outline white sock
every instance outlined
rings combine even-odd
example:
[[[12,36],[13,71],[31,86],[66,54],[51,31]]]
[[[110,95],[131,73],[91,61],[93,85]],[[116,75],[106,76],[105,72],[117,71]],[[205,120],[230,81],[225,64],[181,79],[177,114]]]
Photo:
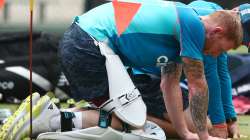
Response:
[[[58,115],[53,117],[50,121],[50,125],[52,129],[56,131],[56,130],[61,129],[61,117],[59,112]]]
[[[71,112],[74,113],[75,117],[73,118],[72,119],[73,125],[74,123],[75,128],[80,129],[84,128],[83,127],[82,122],[82,112]],[[60,112],[57,116],[53,117],[50,121],[50,125],[53,130],[56,130],[61,129],[61,119]]]
[[[75,128],[80,129],[84,128],[83,127],[82,122],[83,124],[82,119],[83,121],[82,116],[83,116],[82,113],[84,112],[74,112],[75,117],[73,118],[72,119],[73,125],[74,123]]]

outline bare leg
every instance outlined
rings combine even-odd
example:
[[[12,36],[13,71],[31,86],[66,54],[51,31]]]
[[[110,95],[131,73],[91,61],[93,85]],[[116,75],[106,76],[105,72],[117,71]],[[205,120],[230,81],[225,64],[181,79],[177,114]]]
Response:
[[[87,128],[95,126],[98,126],[99,116],[99,112],[95,110],[90,110],[75,108],[67,108],[69,109],[65,109],[62,111],[75,112],[82,112],[82,126],[83,128]],[[120,120],[113,114],[112,113],[112,118],[111,127],[118,130],[122,130],[122,124]]]
[[[164,120],[151,116],[147,116],[147,120],[154,122],[162,128],[165,132],[167,137],[172,138],[180,138],[177,133],[173,126],[172,126],[171,122],[167,113],[164,113]],[[83,119],[82,124],[83,128],[86,128],[96,126],[98,125],[99,116],[99,112],[95,110],[81,110],[82,114],[83,112]],[[191,117],[191,113],[189,108],[187,108],[184,112],[184,117],[186,121],[188,128],[191,132],[195,132],[195,128]],[[114,115],[112,115],[112,120],[111,127],[118,130],[122,130],[122,124],[120,120]],[[207,124],[208,128],[213,128],[209,119],[206,120],[208,120]],[[72,111],[80,111],[80,110],[73,109]]]
[[[82,124],[83,128],[86,128],[96,126],[98,125],[99,117],[99,112],[95,110],[86,110],[82,112]],[[118,130],[122,130],[122,124],[120,120],[114,115],[112,115],[112,120],[111,127]]]

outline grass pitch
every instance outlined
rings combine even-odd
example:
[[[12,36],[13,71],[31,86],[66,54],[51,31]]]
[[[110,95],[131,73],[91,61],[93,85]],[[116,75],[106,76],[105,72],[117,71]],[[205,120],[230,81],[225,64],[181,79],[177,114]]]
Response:
[[[239,115],[238,118],[239,121],[238,122],[240,128],[241,136],[241,140],[250,140],[250,115]],[[17,108],[18,107],[17,105],[9,104],[0,104],[0,109],[4,108],[8,108],[12,110],[13,113]],[[33,127],[35,127],[34,125]]]

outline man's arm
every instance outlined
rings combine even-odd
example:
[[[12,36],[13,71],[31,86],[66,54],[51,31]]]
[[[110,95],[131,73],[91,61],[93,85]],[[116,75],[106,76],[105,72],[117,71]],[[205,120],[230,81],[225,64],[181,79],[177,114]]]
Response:
[[[224,53],[220,55],[217,60],[218,61],[217,68],[218,66],[218,71],[221,87],[221,93],[222,101],[224,109],[225,116],[227,120],[228,129],[229,133],[229,137],[240,138],[239,128],[237,123],[237,119],[234,121],[230,122],[229,120],[235,120],[233,119],[237,118],[237,114],[236,114],[232,100],[232,84],[230,74],[228,68],[228,66],[227,53]]]
[[[209,118],[210,118],[213,125],[212,129],[210,130],[210,134],[213,136],[215,136],[223,138],[227,138],[228,132],[227,133],[227,128],[225,124],[225,116],[223,108],[222,99],[221,100],[222,94],[221,90],[222,86],[220,82],[217,64],[219,65],[217,57],[207,56],[209,55],[204,55],[203,57],[204,67],[205,73],[209,91],[209,95],[208,112]]]
[[[206,120],[208,105],[208,89],[204,73],[204,69],[203,62],[185,57],[182,58],[182,59],[184,63],[184,71],[188,81],[189,92],[191,97],[190,104],[191,115],[198,134],[201,140],[202,139],[208,139],[209,136],[206,124],[207,120]]]
[[[168,65],[166,67],[162,68],[161,85],[161,88],[162,90],[165,103],[168,113],[174,128],[175,128],[180,137],[182,137],[184,139],[198,139],[198,136],[191,133],[188,129],[185,121],[184,118],[183,108],[181,94],[181,90],[179,86],[179,81],[182,69],[182,68],[181,64],[176,64],[178,63],[170,62],[172,63],[168,63]]]
[[[222,92],[221,88],[222,88],[220,81],[218,70],[217,64],[219,67],[220,63],[217,60],[218,57],[215,58],[215,57],[204,55],[203,57],[204,67],[206,79],[208,86],[209,92],[209,96],[208,113],[211,120],[212,124],[222,124],[222,126],[225,122],[225,116],[223,108],[222,99],[219,97],[222,97]]]
[[[221,91],[222,100],[224,108],[224,111],[226,119],[235,117],[237,116],[235,111],[234,108],[232,101],[232,84],[230,74],[228,68],[228,66],[227,53],[222,53],[217,59],[218,63],[217,63],[219,79],[220,79]]]

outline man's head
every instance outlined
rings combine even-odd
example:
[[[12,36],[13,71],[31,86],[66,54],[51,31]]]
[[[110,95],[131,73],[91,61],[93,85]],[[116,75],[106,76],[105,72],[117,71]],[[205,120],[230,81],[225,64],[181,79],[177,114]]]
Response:
[[[239,15],[235,13],[236,14],[231,14],[233,13],[228,10],[222,10],[214,13],[210,15],[201,17],[202,20],[204,24],[206,32],[206,39],[204,51],[205,54],[215,56],[215,57],[219,55],[223,52],[227,51],[233,48],[237,48],[242,42],[243,34],[242,27],[240,21]]]
[[[250,4],[246,3],[247,4],[243,4],[238,7],[239,13],[240,13],[241,21],[244,33],[243,42],[243,44],[249,47],[250,47]]]
[[[246,3],[232,9],[232,11],[235,11],[239,13],[241,19],[241,23],[243,28],[243,44],[249,47],[250,49],[250,4]]]

